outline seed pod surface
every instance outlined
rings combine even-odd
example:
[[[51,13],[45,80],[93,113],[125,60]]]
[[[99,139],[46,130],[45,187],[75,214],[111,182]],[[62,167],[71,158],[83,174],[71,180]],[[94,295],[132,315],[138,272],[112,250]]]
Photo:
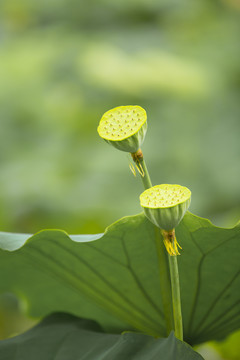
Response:
[[[140,147],[144,139],[147,129],[147,118],[146,111],[142,107],[138,106],[119,106],[108,111],[103,115],[101,119],[97,130],[99,134],[104,140],[118,149],[127,152],[135,153]]]
[[[161,184],[163,185],[158,185],[144,191],[140,196],[140,203],[143,209],[145,214],[150,221],[160,228],[167,231],[174,229],[179,223],[182,219],[188,209],[190,205],[191,199],[191,191],[187,188],[179,185],[165,184]]]

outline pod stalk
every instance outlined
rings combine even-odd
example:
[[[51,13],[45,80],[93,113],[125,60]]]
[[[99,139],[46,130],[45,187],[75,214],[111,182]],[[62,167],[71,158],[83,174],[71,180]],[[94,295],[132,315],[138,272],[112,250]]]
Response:
[[[163,245],[161,234],[161,230],[156,226],[154,226],[155,232],[155,243],[158,260],[161,298],[164,312],[166,328],[166,335],[168,336],[174,327],[173,324],[172,299],[171,291],[169,266],[166,252],[164,248],[164,243]],[[134,153],[131,153],[132,158],[137,168],[138,168],[139,164],[142,168],[144,173],[143,176],[139,171],[143,186],[145,190],[146,190],[152,187],[152,183],[144,158],[142,150],[138,148],[138,151]]]
[[[170,271],[171,281],[172,295],[173,315],[174,321],[175,335],[179,340],[183,341],[183,327],[182,322],[181,301],[180,292],[179,275],[178,270],[177,255],[172,255],[174,256],[168,255]]]
[[[132,158],[138,170],[140,168],[139,174],[140,172],[142,182],[145,190],[151,187],[152,187],[152,183],[149,174],[146,164],[144,160],[143,153],[141,149],[138,149],[135,153],[131,153]]]

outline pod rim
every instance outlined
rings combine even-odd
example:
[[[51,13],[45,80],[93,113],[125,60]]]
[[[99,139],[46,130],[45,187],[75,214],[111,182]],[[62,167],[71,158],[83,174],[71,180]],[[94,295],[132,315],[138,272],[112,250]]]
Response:
[[[140,195],[140,203],[143,208],[155,209],[159,209],[170,208],[177,206],[191,199],[191,191],[186,187],[180,185],[174,184],[160,184],[162,185],[157,185],[146,190]]]
[[[104,113],[100,121],[97,129],[99,136],[105,140],[114,141],[121,141],[131,137],[132,136],[137,133],[146,122],[147,120],[147,115],[145,109],[137,105],[127,105],[123,106],[119,106],[109,110]],[[130,120],[135,121],[131,128]],[[114,129],[114,133],[110,131],[112,127],[113,131]]]

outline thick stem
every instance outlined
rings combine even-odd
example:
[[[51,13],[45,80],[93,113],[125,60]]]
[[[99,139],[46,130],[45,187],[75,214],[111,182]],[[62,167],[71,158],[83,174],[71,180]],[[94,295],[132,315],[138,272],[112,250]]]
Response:
[[[175,255],[169,255],[169,263],[171,279],[172,294],[173,314],[175,331],[175,335],[179,340],[183,341],[183,330],[182,321],[181,304],[180,291],[179,276],[178,269],[177,256]]]
[[[173,322],[172,305],[171,307],[172,302],[171,285],[169,268],[167,256],[163,241],[162,242],[161,232],[159,228],[153,225],[155,229],[155,241],[158,259],[159,270],[160,284],[160,288],[162,301],[164,313],[166,326],[166,335],[168,336],[173,328]],[[143,186],[145,190],[153,186],[149,174],[146,164],[144,160],[142,152],[140,148],[136,153],[131,154],[134,161],[139,170]]]
[[[166,335],[168,336],[173,329],[174,329],[173,322],[172,300],[171,285],[170,275],[168,262],[167,253],[162,239],[160,229],[154,225],[155,229],[155,242],[157,251],[158,259],[159,272],[160,282],[160,288],[163,307],[165,319],[166,329]]]
[[[148,188],[152,187],[152,183],[150,178],[146,164],[143,157],[141,158],[143,159],[139,159],[139,163],[141,164],[143,171],[143,175],[141,175],[141,177],[144,187],[144,189],[148,189]]]

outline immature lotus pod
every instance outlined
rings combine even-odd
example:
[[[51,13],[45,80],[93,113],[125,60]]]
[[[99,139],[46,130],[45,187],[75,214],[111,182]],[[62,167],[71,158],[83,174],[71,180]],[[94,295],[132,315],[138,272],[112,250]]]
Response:
[[[140,147],[144,140],[145,135],[147,130],[147,118],[146,111],[142,107],[138,106],[119,106],[108,111],[103,115],[101,119],[97,130],[99,134],[104,140],[118,149],[126,152],[135,153]]]
[[[188,209],[190,205],[191,197],[191,191],[187,188],[179,185],[165,184],[155,186],[144,191],[140,196],[140,202],[146,216],[150,221],[160,228],[167,231],[173,230],[179,223],[182,219]]]
[[[176,239],[175,232],[175,228],[182,219],[190,204],[191,198],[191,192],[188,188],[178,185],[162,184],[150,188],[144,191],[140,196],[140,202],[146,216],[150,221],[162,230],[163,239],[166,249],[171,256],[179,255],[178,247],[181,248]]]

